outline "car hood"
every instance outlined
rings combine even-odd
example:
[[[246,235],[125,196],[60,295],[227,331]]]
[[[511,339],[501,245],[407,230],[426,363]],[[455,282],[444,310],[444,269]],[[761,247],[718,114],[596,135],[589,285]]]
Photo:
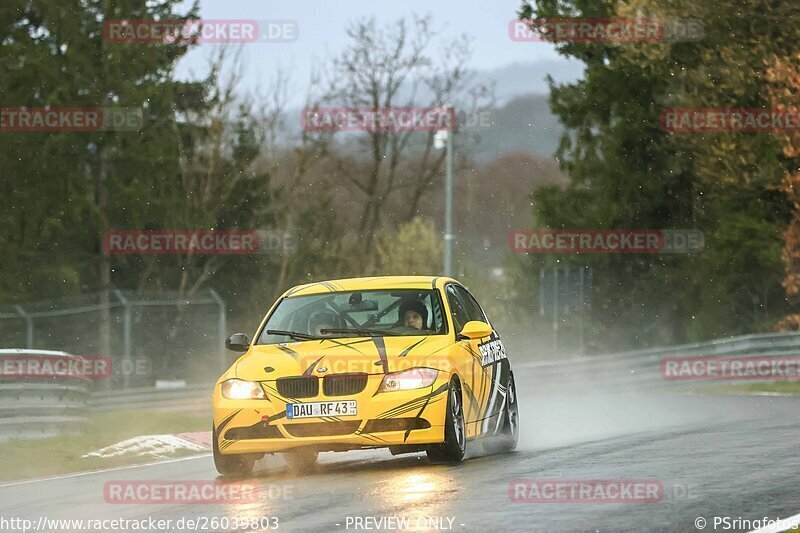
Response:
[[[255,381],[266,381],[285,376],[296,376],[304,374],[326,375],[345,373],[356,373],[379,374],[398,371],[417,366],[423,366],[439,369],[448,369],[446,348],[453,343],[449,335],[427,336],[362,337],[318,340],[267,345],[252,345],[247,354],[238,361],[235,372],[237,378]]]

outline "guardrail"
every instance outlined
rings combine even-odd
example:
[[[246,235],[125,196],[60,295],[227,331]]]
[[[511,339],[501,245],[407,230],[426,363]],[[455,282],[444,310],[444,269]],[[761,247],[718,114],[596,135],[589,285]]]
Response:
[[[2,375],[5,379],[0,379],[0,442],[15,439],[27,439],[47,437],[68,433],[77,433],[83,430],[85,423],[90,380],[84,377],[72,375],[60,376],[33,375],[19,371],[19,361],[35,362],[39,359],[52,363],[61,361],[66,362],[78,358],[64,352],[20,349],[0,349],[0,364],[3,368]]]
[[[91,397],[88,403],[89,409],[94,412],[99,412],[117,410],[132,410],[165,409],[172,411],[202,411],[210,414],[213,384],[206,384],[202,385],[191,385],[179,388],[165,388],[147,387],[95,392]]]
[[[146,387],[130,389],[100,391],[89,394],[89,379],[70,378],[53,380],[32,379],[0,380],[0,441],[15,438],[34,438],[80,431],[85,423],[87,410],[94,412],[121,410],[164,410],[184,412],[210,412],[213,384],[191,385],[179,388]],[[760,356],[800,355],[800,333],[773,333],[740,336],[706,342],[592,356],[573,357],[541,361],[520,362],[517,355],[514,368],[518,375],[525,373],[525,378],[535,389],[568,387],[572,385],[591,386],[593,390],[619,391],[646,388],[684,386],[693,382],[678,382],[663,380],[659,368],[660,359],[666,356],[721,355],[733,356],[756,355]],[[4,358],[25,356],[74,357],[62,352],[27,350],[0,350],[0,365]]]
[[[712,356],[716,355],[735,356],[755,355],[760,356],[800,355],[800,333],[771,333],[747,335],[714,340],[707,342],[672,346],[594,356],[585,356],[524,363],[513,365],[530,374],[535,387],[557,387],[573,384],[590,384],[594,389],[621,390],[661,387],[676,387],[697,386],[699,382],[664,380],[660,373],[659,362],[665,356]]]

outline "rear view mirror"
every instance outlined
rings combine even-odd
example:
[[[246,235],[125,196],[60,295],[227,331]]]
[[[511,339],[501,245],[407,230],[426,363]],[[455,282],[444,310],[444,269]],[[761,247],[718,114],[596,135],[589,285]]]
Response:
[[[225,342],[226,348],[232,351],[241,352],[245,352],[249,349],[250,341],[247,335],[243,333],[233,333]]]
[[[346,312],[373,311],[378,310],[379,306],[377,301],[371,300],[362,300],[358,302],[351,302],[348,307],[343,310]]]
[[[492,333],[492,328],[487,323],[480,321],[469,321],[464,326],[459,335],[458,341],[463,338],[470,339],[478,339],[490,336]]]

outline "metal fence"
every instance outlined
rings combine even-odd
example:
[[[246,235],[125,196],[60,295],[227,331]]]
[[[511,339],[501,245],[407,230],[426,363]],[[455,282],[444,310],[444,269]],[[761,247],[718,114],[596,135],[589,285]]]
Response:
[[[113,371],[108,378],[98,382],[97,387],[107,389],[152,386],[156,378],[180,380],[191,382],[206,382],[227,366],[224,345],[227,327],[225,303],[214,290],[201,291],[189,298],[180,298],[174,293],[146,294],[116,290],[61,299],[10,306],[0,307],[0,348],[25,347],[29,349],[62,351],[73,354],[108,357],[111,361]],[[108,332],[108,346],[102,346],[103,328]]]

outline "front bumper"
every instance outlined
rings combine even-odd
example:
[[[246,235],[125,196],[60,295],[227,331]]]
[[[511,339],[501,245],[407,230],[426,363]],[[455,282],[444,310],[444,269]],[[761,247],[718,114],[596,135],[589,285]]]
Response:
[[[357,400],[357,415],[345,416],[292,419],[286,418],[286,404],[292,401],[282,397],[269,382],[264,382],[267,400],[232,400],[222,397],[219,382],[214,388],[214,425],[217,434],[219,450],[222,454],[269,453],[285,451],[300,447],[313,447],[321,451],[440,443],[444,441],[444,424],[446,412],[447,392],[450,376],[441,372],[432,386],[416,390],[376,393],[384,374],[373,374],[368,377],[367,385],[361,393],[348,396],[327,397],[322,394],[299,400],[305,402]]]

